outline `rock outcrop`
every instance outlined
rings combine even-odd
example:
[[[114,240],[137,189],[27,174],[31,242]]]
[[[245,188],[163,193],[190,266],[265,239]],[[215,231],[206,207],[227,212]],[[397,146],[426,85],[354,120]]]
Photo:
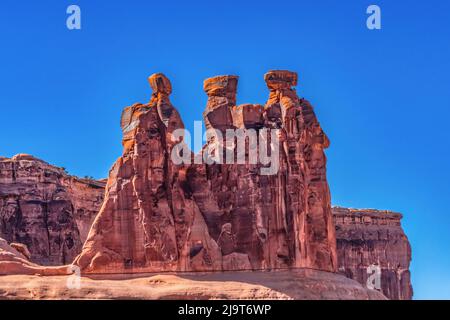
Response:
[[[328,139],[321,129],[310,104],[297,96],[293,87],[297,84],[297,74],[289,71],[271,71],[264,76],[271,94],[265,106],[250,104],[235,106],[238,76],[220,76],[208,79],[204,82],[204,89],[208,96],[208,102],[204,113],[206,128],[220,131],[223,138],[212,136],[203,150],[213,150],[222,145],[226,149],[226,130],[242,130],[244,145],[239,145],[238,137],[230,147],[234,158],[234,164],[220,163],[207,164],[191,167],[189,179],[193,195],[206,221],[210,235],[218,242],[223,258],[224,269],[282,269],[303,267],[331,271],[335,270],[336,264],[335,239],[330,204],[330,196],[326,179],[326,160],[323,150],[328,147]],[[270,163],[274,171],[263,174],[268,168],[260,162],[263,143],[267,148],[277,152]],[[234,155],[240,150],[246,150],[246,164],[237,164]],[[276,129],[280,140],[275,151],[271,135]],[[244,140],[251,130],[255,133],[256,143]],[[251,164],[249,157],[252,151],[260,161]],[[226,160],[226,150],[222,156]],[[266,129],[266,136],[261,135]]]
[[[57,267],[47,267],[35,264],[29,261],[28,250],[26,246],[22,244],[10,245],[5,239],[0,238],[0,275],[12,275],[16,274],[27,275],[44,275],[48,276],[63,275],[68,275],[72,273],[71,269],[65,266]]]
[[[410,300],[413,293],[411,284],[409,267],[411,259],[411,248],[400,222],[402,215],[394,212],[369,209],[350,209],[335,207],[333,211],[336,224],[336,231],[339,272],[365,285],[369,276],[374,273],[377,267],[381,272],[381,278],[379,283],[381,287],[381,292],[390,299]]]
[[[124,153],[110,171],[104,203],[94,223],[81,253],[74,262],[85,272],[101,273],[108,272],[248,270],[267,270],[304,267],[335,272],[337,265],[334,229],[331,211],[329,190],[326,180],[326,159],[323,151],[329,143],[319,124],[309,103],[295,94],[297,74],[287,71],[271,71],[264,77],[271,94],[266,106],[250,105],[236,106],[237,76],[220,76],[205,80],[204,88],[209,98],[204,115],[206,127],[225,133],[227,129],[262,129],[271,129],[282,137],[281,151],[275,150],[275,135],[258,136],[258,145],[265,144],[277,166],[273,173],[261,174],[267,164],[228,164],[208,162],[209,156],[204,156],[206,163],[175,164],[172,157],[175,145],[181,141],[175,130],[184,127],[176,109],[170,103],[171,84],[163,74],[156,74],[148,78],[153,91],[151,103],[134,105],[125,109],[122,116]],[[224,145],[224,140],[214,135],[209,137],[203,153]],[[233,144],[230,151],[235,154],[238,148]],[[190,154],[187,159],[199,159]]]
[[[69,176],[63,169],[52,166],[45,162],[29,155],[19,154],[10,159],[6,158],[0,159],[0,236],[10,243],[15,242],[24,244],[29,248],[31,261],[44,265],[60,265],[70,263],[80,251],[88,231],[103,200],[104,184],[97,181]]]

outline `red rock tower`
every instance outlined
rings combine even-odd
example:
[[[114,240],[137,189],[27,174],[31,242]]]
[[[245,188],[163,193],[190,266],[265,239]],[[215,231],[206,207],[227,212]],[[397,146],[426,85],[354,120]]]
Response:
[[[229,129],[262,130],[267,128],[279,130],[281,139],[278,170],[272,175],[260,175],[261,164],[225,164],[221,163],[173,165],[170,156],[174,143],[172,136],[173,130],[184,127],[177,111],[170,102],[169,96],[172,90],[169,80],[162,74],[152,75],[149,79],[153,92],[150,103],[133,105],[124,110],[121,121],[124,149],[122,157],[117,160],[110,172],[104,203],[94,223],[81,253],[75,261],[85,272],[203,271],[238,270],[272,270],[304,267],[329,271],[336,271],[336,243],[330,204],[330,197],[326,176],[326,160],[324,152],[329,143],[316,118],[310,103],[298,97],[293,87],[297,84],[297,74],[289,71],[271,71],[264,76],[271,94],[266,106],[251,104],[236,106],[238,76],[219,76],[205,80],[204,87],[208,100],[204,115],[206,127],[224,132]]]

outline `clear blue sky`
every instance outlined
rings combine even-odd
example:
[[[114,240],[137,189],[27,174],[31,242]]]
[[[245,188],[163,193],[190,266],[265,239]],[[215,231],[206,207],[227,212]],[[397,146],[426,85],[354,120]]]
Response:
[[[450,161],[450,1],[320,1],[204,1],[103,1],[99,0],[19,1],[3,0],[0,8],[1,62],[0,81],[1,95],[0,155],[11,156],[17,153],[30,153],[53,164],[66,167],[70,173],[82,176],[106,177],[110,166],[121,153],[119,119],[122,108],[135,102],[148,102],[151,93],[146,78],[153,72],[164,72],[171,78],[174,91],[172,99],[189,129],[201,116],[206,100],[202,87],[202,79],[219,74],[236,74],[240,76],[238,102],[264,103],[268,95],[262,76],[267,70],[279,68],[298,71],[300,78],[298,92],[312,102],[321,123],[333,143],[328,151],[328,174],[334,205],[390,209],[404,213],[403,224],[413,247],[412,278],[416,298],[450,298],[450,206],[449,201]],[[366,7],[374,2],[382,9],[382,31],[371,31],[366,28]],[[66,7],[71,4],[80,5],[82,12],[82,31],[69,31],[66,27]]]

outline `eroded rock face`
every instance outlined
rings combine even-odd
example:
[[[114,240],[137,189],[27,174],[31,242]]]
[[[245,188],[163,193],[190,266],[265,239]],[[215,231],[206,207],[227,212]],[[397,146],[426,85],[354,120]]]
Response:
[[[400,223],[402,215],[398,213],[369,209],[350,209],[335,207],[333,211],[336,223],[336,231],[338,258],[339,272],[365,285],[369,276],[373,273],[374,269],[368,271],[369,266],[379,266],[381,270],[381,292],[390,299],[410,300],[413,293],[411,284],[409,267],[411,259],[411,247]]]
[[[154,94],[148,104],[136,104],[123,110],[122,121],[124,153],[111,170],[103,204],[104,182],[76,178],[68,175],[61,169],[28,155],[21,154],[9,159],[0,157],[0,236],[6,239],[15,254],[10,270],[32,272],[41,268],[31,262],[47,265],[59,265],[68,263],[81,252],[75,261],[86,272],[200,271],[255,270],[268,270],[304,267],[329,271],[335,270],[365,285],[368,277],[367,266],[380,265],[382,272],[381,291],[391,299],[410,299],[412,295],[409,268],[411,249],[400,224],[401,215],[386,211],[333,208],[334,222],[331,215],[329,191],[326,179],[326,160],[323,150],[330,145],[315,116],[311,104],[296,95],[297,74],[287,71],[272,71],[264,75],[270,95],[266,105],[250,104],[236,105],[238,76],[219,76],[205,80],[204,87],[208,100],[204,114],[206,127],[225,133],[229,129],[254,130],[258,133],[267,128],[280,130],[279,170],[275,174],[261,175],[262,164],[174,164],[169,157],[179,139],[173,135],[175,130],[184,128],[181,118],[169,99],[172,89],[170,82],[163,74],[155,74],[148,79]],[[205,145],[204,150],[223,142],[212,136]],[[245,142],[246,156],[250,146]],[[337,253],[335,249],[335,236],[337,240]],[[3,257],[12,258],[10,252]]]
[[[262,271],[240,272],[193,273],[180,275],[172,274],[161,274],[144,277],[142,275],[134,279],[120,275],[101,276],[102,280],[84,276],[81,280],[81,287],[75,290],[67,288],[67,277],[5,276],[0,278],[0,298],[5,299],[17,300],[36,299],[42,300],[49,299],[116,299],[195,300],[229,300],[268,300],[277,299],[288,300],[292,299],[301,300],[387,300],[380,292],[365,288],[355,281],[338,274],[308,269],[296,269],[298,270],[266,272]]]
[[[338,262],[339,272],[350,278],[358,281],[365,287],[368,275],[367,267],[371,265],[380,265],[382,269],[382,292],[391,299],[410,299],[412,295],[412,288],[410,283],[409,264],[411,257],[410,247],[400,224],[401,215],[387,211],[354,209],[349,209],[334,207],[332,211],[335,219],[337,234]],[[50,170],[58,173],[62,178],[47,182],[47,190],[51,184],[67,189],[68,200],[74,208],[70,213],[75,224],[70,228],[78,228],[81,243],[85,240],[94,218],[100,207],[103,196],[103,181],[90,181],[68,176],[60,169],[30,156],[19,155],[14,158],[16,162],[16,169],[20,166],[18,161],[29,161],[30,166],[36,171]],[[222,259],[222,266],[223,270],[252,269],[247,254],[233,252],[233,235],[231,223],[225,223],[220,230],[220,236],[217,243],[223,253],[227,253]],[[36,249],[42,247],[41,241],[48,242],[45,237],[35,237],[38,229],[33,225],[27,225],[23,231],[24,237],[10,237],[8,241],[17,241],[34,237],[34,243],[38,243],[32,247],[33,256],[25,243],[9,243],[10,247],[14,248],[20,259],[28,260],[38,264],[46,255],[42,256]],[[27,188],[19,187],[18,182],[11,179],[3,182],[2,190],[16,190],[8,193],[7,198],[15,194],[15,199],[32,189],[29,181]],[[28,269],[16,261],[8,272],[21,272],[27,269],[31,273],[39,272],[39,266],[33,264],[33,268]],[[17,217],[13,215],[11,219],[2,220],[3,230],[18,230],[11,227],[15,225]],[[193,243],[190,255],[201,251],[202,247],[201,243]],[[260,109],[259,105],[245,105],[234,107],[243,109],[248,108],[252,111]],[[199,200],[211,212],[210,204],[204,202],[209,197],[202,197],[200,192],[197,196]],[[6,208],[2,207],[2,219],[6,217]],[[58,258],[53,264],[58,265],[65,259]],[[12,159],[2,158],[1,161],[10,163]],[[22,212],[22,216],[29,216],[32,212]],[[251,120],[260,118],[252,115]],[[238,118],[242,119],[241,114],[237,114]],[[82,251],[80,246],[76,253]],[[195,259],[200,260],[201,255]],[[217,212],[221,211],[216,207]],[[1,242],[7,245],[6,241]],[[8,225],[9,229],[4,227]]]
[[[272,71],[264,75],[270,95],[266,105],[250,104],[236,105],[238,76],[219,76],[205,80],[204,87],[208,100],[204,115],[206,127],[225,133],[228,129],[254,130],[258,133],[267,128],[279,130],[280,150],[278,157],[279,169],[273,174],[261,174],[262,164],[174,164],[169,157],[180,138],[173,133],[185,126],[169,98],[172,91],[171,83],[163,74],[154,74],[148,79],[153,92],[149,104],[136,104],[125,109],[121,118],[124,151],[111,170],[106,189],[106,197],[103,203],[105,182],[70,177],[61,169],[28,155],[20,154],[11,159],[0,157],[0,236],[7,240],[0,240],[0,274],[67,274],[68,268],[48,268],[33,264],[58,265],[69,263],[81,252],[75,261],[84,272],[107,273],[158,271],[212,271],[296,269],[303,267],[338,272],[365,285],[368,277],[367,266],[376,265],[382,267],[381,290],[390,299],[410,299],[412,295],[409,268],[411,249],[400,224],[401,215],[387,211],[335,208],[331,211],[324,150],[330,144],[314,114],[312,106],[296,94],[297,74],[287,71]],[[210,137],[203,151],[222,143],[217,137]],[[248,157],[250,145],[247,141],[244,148]],[[232,147],[235,153],[239,147],[238,143]]]
[[[4,158],[0,159],[0,236],[9,242],[15,242],[24,244],[29,248],[31,261],[44,265],[58,265],[70,263],[80,251],[91,224],[103,200],[104,186],[101,182],[80,179],[67,175],[63,169],[52,166],[43,161],[29,155],[19,154],[10,159]]]
[[[270,93],[269,100],[265,107],[251,104],[236,106],[237,76],[219,76],[205,80],[204,87],[209,99],[204,114],[206,127],[225,133],[229,129],[278,129],[282,137],[282,147],[276,158],[279,168],[274,174],[261,175],[262,164],[174,164],[170,156],[177,141],[173,134],[175,129],[183,128],[183,124],[176,110],[168,100],[172,89],[169,81],[163,74],[154,74],[149,80],[153,93],[150,103],[134,105],[125,109],[122,116],[124,153],[111,169],[104,203],[93,225],[81,254],[75,261],[85,272],[202,271],[213,270],[263,270],[303,267],[331,271],[337,270],[334,228],[331,214],[329,190],[326,180],[326,159],[323,151],[328,145],[328,140],[320,127],[310,104],[297,96],[293,87],[296,83],[297,74],[286,71],[271,71],[265,77]],[[212,136],[204,149],[224,142]],[[273,149],[274,138],[262,141]]]
[[[224,267],[231,270],[242,269],[284,269],[302,267],[331,271],[336,269],[335,237],[330,205],[330,198],[326,175],[326,159],[323,151],[328,145],[328,140],[320,127],[310,104],[297,96],[293,87],[296,83],[297,74],[287,71],[272,71],[264,76],[271,95],[265,107],[252,104],[236,106],[237,76],[221,76],[207,79],[204,84],[204,89],[208,96],[208,102],[204,114],[207,127],[217,129],[225,136],[227,129],[255,130],[259,140],[258,145],[272,141],[264,141],[259,134],[262,129],[278,129],[281,138],[277,160],[279,169],[273,174],[261,174],[263,165],[259,162],[255,164],[207,164],[191,167],[189,181],[195,199],[206,221],[210,234],[217,242],[223,255]],[[213,148],[217,144],[225,145],[225,141],[216,137],[209,140],[204,149]],[[247,150],[252,149],[247,142]],[[234,148],[239,149],[238,141]]]
[[[220,130],[233,129],[232,109],[236,104],[236,97],[238,78],[237,76],[218,76],[205,80],[204,85],[204,89],[208,96],[207,107],[203,114],[206,128],[209,129],[214,128]]]

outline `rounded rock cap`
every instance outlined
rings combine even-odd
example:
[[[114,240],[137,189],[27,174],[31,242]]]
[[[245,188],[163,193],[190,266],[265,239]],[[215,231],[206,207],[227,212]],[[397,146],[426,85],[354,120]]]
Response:
[[[152,89],[155,93],[163,93],[168,95],[172,93],[172,88],[170,80],[162,73],[156,73],[151,75],[148,79],[150,85]]]
[[[297,86],[298,76],[296,72],[285,70],[271,70],[264,75],[264,79],[269,89],[278,89],[289,88]]]
[[[238,76],[232,75],[220,75],[222,76],[217,76],[209,78],[204,81],[204,91],[209,95],[217,96],[221,96],[230,93],[236,93],[237,90]]]

